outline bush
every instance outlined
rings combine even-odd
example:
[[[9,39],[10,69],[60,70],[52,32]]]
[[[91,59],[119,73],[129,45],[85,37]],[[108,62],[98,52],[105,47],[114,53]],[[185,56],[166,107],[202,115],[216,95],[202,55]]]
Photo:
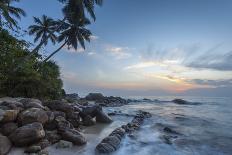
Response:
[[[61,97],[64,93],[62,86],[63,86],[62,81],[60,78],[60,73],[59,66],[55,64],[56,63],[51,61],[41,64],[41,55],[32,56],[25,62],[25,58],[29,53],[29,44],[23,40],[19,40],[8,33],[8,31],[0,29],[0,96],[25,97],[34,97],[44,99],[57,99]]]

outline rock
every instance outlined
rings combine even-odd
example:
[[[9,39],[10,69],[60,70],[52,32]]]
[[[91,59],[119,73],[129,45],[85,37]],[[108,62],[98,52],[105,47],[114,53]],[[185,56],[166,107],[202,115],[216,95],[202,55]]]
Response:
[[[80,119],[79,112],[70,111],[72,112],[68,113],[67,114],[67,120],[76,128],[78,128],[80,124]]]
[[[18,125],[16,123],[10,122],[11,123],[7,123],[2,126],[2,130],[1,130],[3,134],[3,135],[7,136],[11,134],[13,132],[18,128]]]
[[[70,127],[70,129],[74,128],[72,124],[65,119],[64,117],[59,116],[55,118],[55,123],[56,121],[57,128],[59,131],[63,131],[67,129],[68,128],[69,129]]]
[[[98,101],[96,100],[100,101],[98,100],[104,100],[104,96],[100,93],[89,93],[85,98],[87,99],[85,100],[94,101]]]
[[[82,113],[85,115],[90,115],[92,118],[96,116],[98,112],[102,111],[102,107],[97,105],[93,105],[95,106],[86,106],[82,108]]]
[[[37,99],[27,98],[23,98],[25,99],[21,99],[20,102],[23,103],[25,109],[32,108],[37,108],[44,109],[44,106],[43,106],[41,101]]]
[[[46,131],[46,139],[52,144],[57,143],[60,139],[61,141],[61,137],[58,133],[57,130],[52,130],[54,131]]]
[[[56,148],[72,148],[73,145],[72,142],[61,140],[56,144]]]
[[[35,155],[49,155],[49,152],[46,150],[42,150]]]
[[[1,110],[0,108],[0,123],[11,122],[15,121],[19,112],[18,110]]]
[[[77,95],[79,94],[74,93],[72,94],[66,94],[65,98],[68,102],[73,103],[71,102],[76,102],[81,98]]]
[[[27,153],[39,153],[37,152],[41,151],[41,147],[36,145],[33,145],[31,146],[27,148],[26,148],[24,152]]]
[[[87,143],[87,142],[83,134],[78,131],[74,129],[66,129],[65,131],[61,132],[62,139],[69,141],[76,145],[83,145]]]
[[[102,111],[98,111],[100,112],[97,112],[96,118],[96,122],[105,123],[111,123],[113,120],[106,114]]]
[[[61,116],[65,118],[66,118],[66,114],[64,112],[58,111],[53,111],[54,116],[55,118],[59,116]]]
[[[16,110],[20,111],[24,109],[24,105],[21,103],[16,101],[10,100],[5,100],[1,102],[0,101],[0,106],[8,107],[7,111],[8,110]]]
[[[24,111],[21,113],[20,114],[18,119],[19,121],[22,125],[29,124],[34,122],[38,122],[44,124],[48,121],[48,116],[46,112],[42,109],[36,108],[31,108],[29,109],[28,109]]]
[[[36,123],[28,124],[17,129],[9,136],[10,140],[17,146],[26,146],[32,143],[36,143],[37,142],[43,138],[45,137],[45,133],[43,129],[43,127],[41,123],[35,122]]]
[[[110,153],[117,150],[120,145],[120,139],[118,137],[114,136],[109,136],[105,138],[104,138],[101,143],[97,145],[96,150],[100,153]]]
[[[51,111],[46,111],[46,113],[48,117],[48,122],[50,122],[54,121],[55,117],[54,113]]]
[[[84,126],[90,126],[95,125],[95,121],[88,115],[86,117],[85,115],[83,119],[82,117],[82,122]]]
[[[9,139],[5,136],[0,135],[0,155],[6,155],[10,150],[12,146],[12,145]]]
[[[42,147],[40,148],[43,149],[51,145],[51,143],[47,140],[49,139],[43,139],[41,140],[34,145],[38,146]]]
[[[175,99],[171,102],[173,102],[177,104],[188,104],[188,102],[182,99]]]
[[[74,109],[69,103],[57,100],[52,101],[46,102],[43,104],[51,109],[51,110],[56,111],[61,111],[67,113],[72,112],[70,111],[74,111]]]

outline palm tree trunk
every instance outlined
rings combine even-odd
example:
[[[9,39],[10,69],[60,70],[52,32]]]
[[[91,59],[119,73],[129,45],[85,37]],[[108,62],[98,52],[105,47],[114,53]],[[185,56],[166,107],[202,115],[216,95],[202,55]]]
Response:
[[[54,55],[58,52],[66,45],[67,41],[65,41],[59,48],[52,53],[44,60],[43,59],[43,63],[46,62]]]

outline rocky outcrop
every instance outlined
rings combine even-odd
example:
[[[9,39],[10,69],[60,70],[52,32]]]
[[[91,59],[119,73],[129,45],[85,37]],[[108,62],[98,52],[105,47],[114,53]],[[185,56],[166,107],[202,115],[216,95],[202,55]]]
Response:
[[[46,108],[43,106],[41,101],[37,99],[25,98],[22,99],[18,101],[22,103],[23,103],[25,109],[32,108],[38,108],[42,109]]]
[[[7,123],[2,126],[1,131],[3,134],[3,135],[8,136],[18,128],[18,125],[16,123],[12,122],[8,123]]]
[[[20,146],[26,146],[32,143],[36,143],[37,142],[43,138],[45,137],[45,133],[43,129],[43,127],[41,123],[35,122],[36,123],[28,124],[17,129],[9,136],[10,140],[15,144],[13,145]]]
[[[43,105],[48,107],[49,108],[54,111],[59,111],[63,112],[68,113],[75,110],[74,109],[69,103],[63,101],[55,100],[54,101],[44,102]]]
[[[67,129],[62,132],[61,133],[62,139],[69,141],[76,145],[83,145],[87,143],[87,142],[83,134],[78,131],[74,129]]]
[[[0,108],[0,123],[10,122],[15,121],[19,112],[18,110],[1,110]]]
[[[87,106],[79,105],[78,102],[70,103],[64,100],[59,101],[55,100],[56,101],[42,102],[38,99],[22,98],[0,98],[0,131],[3,135],[1,135],[0,145],[0,155],[5,154],[11,148],[11,144],[15,146],[22,147],[26,147],[25,153],[29,153],[44,154],[43,149],[62,140],[65,140],[75,145],[83,145],[87,143],[87,142],[84,136],[79,130],[79,125],[90,126],[96,124],[96,122],[107,123],[112,122],[111,118],[103,112],[102,107],[98,105],[89,105]],[[2,144],[4,140],[4,145]]]
[[[173,102],[173,103],[181,105],[199,105],[202,103],[196,102],[191,102],[181,99],[175,99],[171,101]]]
[[[86,100],[93,101],[97,101],[104,100],[104,96],[100,93],[89,93],[85,98]]]
[[[12,145],[9,139],[5,136],[0,135],[0,155],[6,155],[10,150],[12,146]]]
[[[141,125],[143,122],[145,118],[151,117],[151,114],[143,111],[139,111],[137,115],[135,116],[131,122],[126,125],[124,125],[121,127],[116,129],[108,136],[101,141],[96,147],[96,151],[100,153],[111,153],[115,151],[119,148],[120,144],[121,141],[125,134],[128,133],[130,134],[136,130],[138,130]]]
[[[24,111],[21,114],[20,112],[19,119],[18,117],[20,124],[21,122],[21,125],[29,124],[34,122],[38,122],[42,124],[45,124],[48,120],[48,116],[46,112],[42,109],[36,108],[32,108],[28,109]]]

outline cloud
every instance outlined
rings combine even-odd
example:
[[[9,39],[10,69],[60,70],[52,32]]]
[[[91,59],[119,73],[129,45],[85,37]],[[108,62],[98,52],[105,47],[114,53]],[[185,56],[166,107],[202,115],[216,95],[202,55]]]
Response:
[[[90,38],[92,40],[98,40],[99,38],[99,36],[91,35]]]
[[[64,50],[69,53],[73,53],[76,54],[81,53],[85,51],[82,47],[80,47],[76,49],[66,46],[65,45]]]
[[[215,80],[199,79],[191,79],[193,80],[189,80],[189,82],[194,83],[200,85],[206,85],[214,87],[232,87],[232,79],[227,79]]]
[[[130,57],[133,55],[129,52],[132,50],[128,47],[121,47],[109,45],[108,44],[105,48],[105,51],[109,53],[110,53],[110,55],[115,57],[117,59],[125,59]]]
[[[225,71],[232,71],[232,51],[229,52],[225,54],[216,54],[212,55],[206,54],[199,57],[194,61],[190,62],[186,64],[187,67],[203,69],[209,69]]]

